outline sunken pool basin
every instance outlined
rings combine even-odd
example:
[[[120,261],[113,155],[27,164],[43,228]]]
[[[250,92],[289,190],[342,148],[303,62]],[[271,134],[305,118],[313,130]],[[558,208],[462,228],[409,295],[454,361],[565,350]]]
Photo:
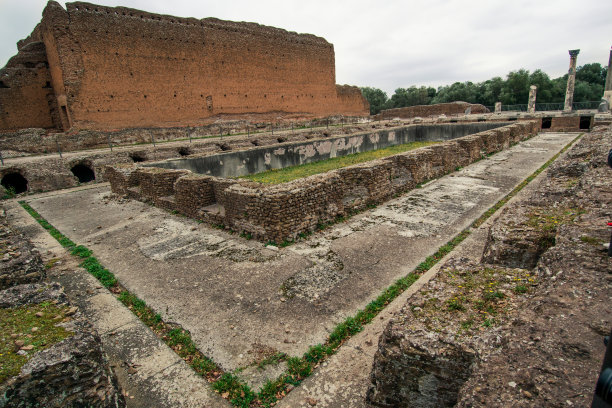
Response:
[[[478,122],[474,123],[421,125],[410,125],[401,127],[307,141],[279,143],[278,145],[257,147],[252,149],[236,151],[207,156],[187,158],[173,159],[145,164],[146,167],[158,167],[170,169],[185,169],[200,174],[226,178],[237,177],[313,162],[346,155],[380,149],[390,146],[421,141],[445,141],[496,128],[508,125],[511,122]]]

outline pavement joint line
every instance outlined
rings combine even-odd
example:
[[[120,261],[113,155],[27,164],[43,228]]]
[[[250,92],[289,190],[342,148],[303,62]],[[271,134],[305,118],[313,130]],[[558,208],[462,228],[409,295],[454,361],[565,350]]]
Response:
[[[171,369],[172,367],[179,366],[181,365],[181,361],[179,356],[179,361],[176,361],[161,369],[145,378],[148,379],[152,378],[162,373],[167,370]]]
[[[108,329],[107,331],[100,333],[103,335],[111,335],[111,333],[121,330],[127,326],[133,325],[135,323],[133,322],[127,322],[117,327],[112,329]],[[96,319],[96,321],[99,321],[101,319]]]

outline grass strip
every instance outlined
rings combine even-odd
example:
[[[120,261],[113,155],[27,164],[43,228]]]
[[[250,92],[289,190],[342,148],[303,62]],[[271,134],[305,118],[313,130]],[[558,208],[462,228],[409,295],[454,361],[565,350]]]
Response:
[[[274,184],[278,184],[344,167],[386,157],[411,150],[431,145],[440,142],[413,142],[409,143],[391,146],[377,150],[367,151],[305,164],[278,169],[274,169],[260,173],[239,177],[241,178],[263,183]]]

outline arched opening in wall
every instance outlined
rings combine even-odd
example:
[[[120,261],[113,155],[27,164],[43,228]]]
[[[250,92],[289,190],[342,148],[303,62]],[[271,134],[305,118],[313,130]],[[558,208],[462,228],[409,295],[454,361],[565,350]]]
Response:
[[[133,152],[129,154],[129,156],[133,162],[137,163],[138,162],[143,162],[147,160],[147,158],[144,152]]]
[[[6,85],[3,81],[0,81],[0,88],[2,88],[6,89],[10,88],[10,87]]]
[[[278,143],[283,143],[287,141],[287,139],[283,137],[278,137],[277,139]]]
[[[543,117],[542,120],[542,124],[541,128],[544,129],[550,129],[552,125],[552,117]]]
[[[76,165],[71,168],[71,172],[72,172],[74,176],[78,178],[79,183],[85,183],[90,182],[95,180],[95,174],[92,168],[85,164],[80,163]]]
[[[28,181],[20,173],[14,172],[13,173],[9,173],[3,176],[0,183],[5,189],[14,191],[15,194],[25,193],[28,189]]]
[[[252,140],[251,143],[255,146],[259,146],[260,144],[259,140]]]
[[[178,154],[181,156],[187,156],[191,154],[191,151],[189,147],[181,147],[177,149]]]
[[[588,116],[584,115],[586,116],[580,116],[579,129],[583,130],[587,130],[591,128],[592,116]]]
[[[231,149],[232,148],[228,145],[224,143],[219,143],[221,144],[217,144],[217,148],[218,147],[223,151],[230,151]]]

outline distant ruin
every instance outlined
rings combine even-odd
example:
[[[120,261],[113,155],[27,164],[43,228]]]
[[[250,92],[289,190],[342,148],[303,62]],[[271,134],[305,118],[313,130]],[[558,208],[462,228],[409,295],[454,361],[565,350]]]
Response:
[[[333,115],[368,116],[369,105],[357,87],[335,85],[334,47],[324,39],[308,34],[300,34],[252,23],[224,21],[212,18],[198,19],[159,15],[122,7],[113,8],[78,2],[66,4],[66,11],[56,2],[50,1],[44,10],[42,20],[29,37],[17,43],[19,51],[0,72],[0,132],[31,128],[63,130],[106,130],[147,127],[197,126],[212,122],[211,118],[241,115],[291,114],[300,117],[319,117]]]

